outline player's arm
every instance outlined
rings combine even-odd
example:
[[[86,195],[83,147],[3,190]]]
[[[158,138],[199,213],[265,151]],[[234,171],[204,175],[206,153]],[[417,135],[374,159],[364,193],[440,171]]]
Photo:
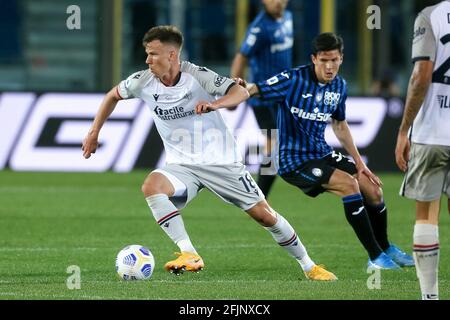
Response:
[[[408,136],[407,138],[408,131],[417,115],[423,102],[429,86],[431,82],[434,65],[433,61],[425,60],[416,61],[409,82],[404,112],[397,138],[397,142],[395,152],[396,162],[400,170],[405,171],[407,170],[407,163],[409,159],[409,150],[410,146]]]
[[[237,52],[235,56],[232,63],[230,75],[231,75],[231,78],[244,78],[245,68],[246,68],[248,64],[248,60],[246,56],[244,56],[241,52]]]
[[[107,119],[113,111],[117,103],[121,99],[117,91],[117,87],[115,87],[107,93],[102,102],[96,115],[92,125],[88,133],[83,141],[82,147],[83,155],[86,159],[90,157],[93,152],[94,154],[98,146],[98,137],[101,129],[103,125]]]
[[[246,80],[243,79],[238,77],[239,78],[235,78],[236,83],[245,88],[246,88],[249,93],[250,97],[257,96],[259,96],[260,93],[258,87],[255,83],[247,83]]]
[[[212,102],[202,101],[198,102],[196,106],[196,113],[198,114],[205,113],[216,110],[222,108],[233,108],[237,105],[249,98],[249,93],[245,88],[240,85],[235,84],[231,87],[225,95],[218,99]]]
[[[355,144],[350,131],[348,124],[346,120],[340,120],[332,119],[332,128],[336,136],[340,142],[342,146],[347,152],[354,160],[358,173],[358,178],[363,174],[367,176],[375,185],[381,186],[381,180],[374,174],[370,170],[363,161]]]

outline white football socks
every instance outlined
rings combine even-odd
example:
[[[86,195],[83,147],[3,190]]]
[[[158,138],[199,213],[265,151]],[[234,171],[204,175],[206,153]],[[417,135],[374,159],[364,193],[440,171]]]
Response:
[[[315,264],[308,255],[306,249],[298,237],[295,231],[289,223],[284,217],[277,213],[277,220],[276,224],[271,227],[265,227],[265,229],[269,231],[277,243],[281,246],[292,256],[296,259],[304,271],[308,272],[313,268]]]
[[[180,251],[191,252],[197,254],[197,252],[191,242],[186,230],[181,216],[178,210],[172,202],[171,202],[166,194],[157,194],[145,198],[151,210],[155,219],[164,231],[180,249]]]
[[[413,253],[417,276],[419,280],[422,296],[422,300],[439,300],[438,287],[438,277],[439,255],[439,243],[438,226],[430,224],[415,224],[413,238],[414,247],[413,248]]]

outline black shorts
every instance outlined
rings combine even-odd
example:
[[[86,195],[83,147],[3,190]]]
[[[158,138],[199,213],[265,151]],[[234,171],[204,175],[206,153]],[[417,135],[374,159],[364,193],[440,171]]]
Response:
[[[266,129],[268,130],[277,128],[276,121],[276,111],[277,105],[272,105],[274,106],[260,106],[252,107],[255,117],[260,128],[261,129]]]
[[[328,183],[335,169],[339,169],[352,175],[356,174],[357,170],[355,165],[348,157],[344,156],[340,153],[332,151],[333,153],[324,157],[324,158],[307,161],[295,170],[280,176],[289,183],[301,189],[307,196],[315,197],[327,190],[321,186]]]

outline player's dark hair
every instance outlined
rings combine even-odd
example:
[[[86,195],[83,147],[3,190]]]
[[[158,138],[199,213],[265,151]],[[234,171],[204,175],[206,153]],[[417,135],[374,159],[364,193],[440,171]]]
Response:
[[[328,33],[323,33],[315,37],[312,42],[312,54],[316,56],[319,52],[336,50],[336,49],[342,54],[344,50],[344,43],[342,37],[330,32],[326,32]]]
[[[142,41],[145,48],[147,43],[152,42],[150,41],[158,40],[162,43],[169,43],[175,45],[181,49],[183,42],[183,36],[180,30],[176,27],[172,25],[165,25],[153,27],[148,31],[145,34]]]

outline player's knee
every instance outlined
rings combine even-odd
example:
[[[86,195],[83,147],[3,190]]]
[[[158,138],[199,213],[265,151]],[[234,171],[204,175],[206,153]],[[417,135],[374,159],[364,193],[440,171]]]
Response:
[[[151,183],[151,182],[146,180],[142,185],[141,188],[141,190],[145,197],[147,197],[158,194],[164,193],[163,190],[158,183]]]
[[[267,203],[266,201],[262,201],[260,202],[250,209],[246,211],[253,219],[261,225],[265,227],[269,227],[274,225],[277,222],[276,217],[273,211]]]
[[[383,199],[383,193],[382,189],[376,186],[373,186],[369,191],[364,194],[364,198],[365,197],[368,204],[373,205],[378,205],[382,203]]]

